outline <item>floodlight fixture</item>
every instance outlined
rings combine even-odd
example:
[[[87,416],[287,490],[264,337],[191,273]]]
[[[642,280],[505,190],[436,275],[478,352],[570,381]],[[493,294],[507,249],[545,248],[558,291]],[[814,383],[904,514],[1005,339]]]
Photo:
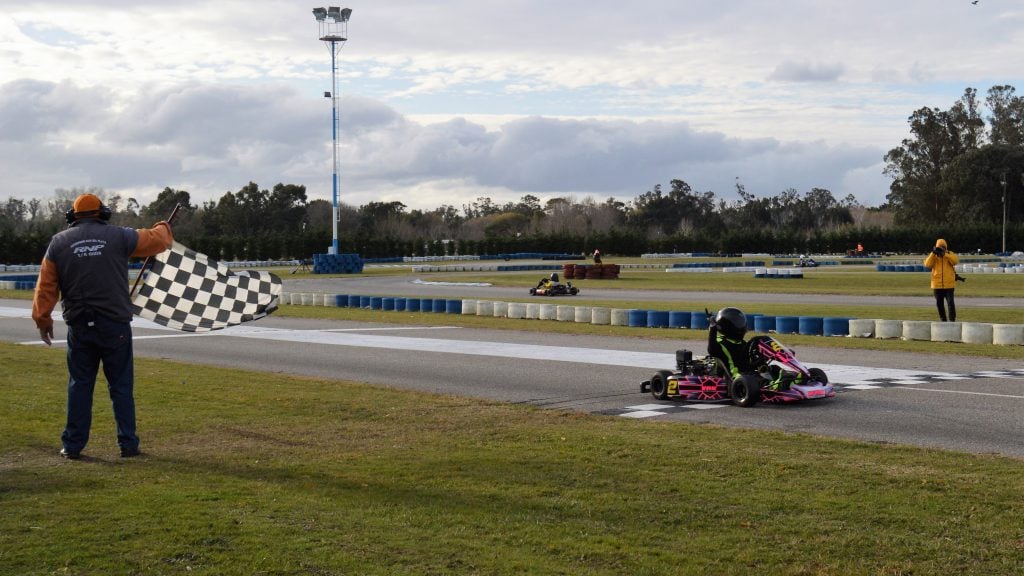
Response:
[[[332,204],[333,236],[332,245],[330,250],[332,254],[339,254],[338,225],[340,219],[339,204],[339,176],[338,115],[337,62],[337,56],[347,39],[347,26],[352,10],[347,8],[332,6],[326,9],[322,7],[314,8],[313,13],[318,23],[319,34],[318,38],[325,43],[331,53],[332,91],[323,93],[325,98],[331,98],[332,104],[333,173],[332,180]]]

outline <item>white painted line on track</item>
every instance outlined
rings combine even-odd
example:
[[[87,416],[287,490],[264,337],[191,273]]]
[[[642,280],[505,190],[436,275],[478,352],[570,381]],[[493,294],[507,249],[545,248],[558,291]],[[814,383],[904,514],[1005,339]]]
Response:
[[[591,365],[600,365],[654,369],[671,369],[675,364],[675,354],[512,343],[377,335],[365,334],[371,330],[390,331],[402,329],[422,330],[426,327],[405,327],[360,329],[297,330],[259,327],[259,325],[238,325],[216,332],[184,334],[136,317],[132,324],[139,328],[168,331],[173,334],[136,336],[135,339],[152,339],[169,337],[220,336],[323,345],[386,349],[535,360],[585,363]],[[927,376],[952,380],[966,377],[957,374],[945,372],[823,364],[813,363],[828,374],[831,383],[846,385],[873,385],[881,378],[918,383],[913,379]],[[0,317],[30,318],[30,310],[23,308],[0,307]],[[25,344],[42,344],[37,341]],[[448,329],[442,326],[434,329]]]
[[[1024,395],[1015,395],[991,393],[969,391],[953,390],[930,389],[926,388],[900,386],[896,389],[905,390],[957,394],[973,395],[1017,399],[1024,399]]]

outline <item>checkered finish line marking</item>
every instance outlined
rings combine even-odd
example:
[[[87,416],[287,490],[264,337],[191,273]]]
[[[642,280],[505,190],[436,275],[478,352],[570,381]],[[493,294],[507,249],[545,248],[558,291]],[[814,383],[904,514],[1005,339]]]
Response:
[[[206,332],[225,328],[264,317],[277,309],[283,286],[280,278],[270,272],[260,271],[232,271],[223,264],[174,241],[171,248],[155,256],[151,270],[147,271],[140,289],[133,299],[133,311],[136,315],[172,329],[188,332]]]

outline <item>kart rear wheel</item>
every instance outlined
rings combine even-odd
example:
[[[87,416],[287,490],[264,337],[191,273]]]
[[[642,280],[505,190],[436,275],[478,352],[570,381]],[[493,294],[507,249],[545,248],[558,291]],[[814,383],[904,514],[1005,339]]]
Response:
[[[823,384],[828,384],[829,380],[825,372],[821,369],[815,367],[808,370],[811,380],[819,382]]]
[[[579,291],[578,288],[574,287],[573,286],[570,290],[571,295],[577,295]]]
[[[741,375],[733,381],[730,387],[730,394],[735,405],[742,407],[752,407],[760,401],[760,388],[761,380],[758,376],[752,375]]]
[[[658,400],[665,400],[669,399],[668,392],[668,379],[672,372],[663,369],[653,376],[650,381],[650,390],[653,397]]]

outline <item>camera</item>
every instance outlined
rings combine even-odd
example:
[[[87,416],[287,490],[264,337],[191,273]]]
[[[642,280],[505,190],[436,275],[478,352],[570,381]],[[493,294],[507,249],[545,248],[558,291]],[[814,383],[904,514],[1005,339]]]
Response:
[[[946,250],[941,247],[937,246],[933,248],[932,252],[936,255],[940,257],[944,256]]]

